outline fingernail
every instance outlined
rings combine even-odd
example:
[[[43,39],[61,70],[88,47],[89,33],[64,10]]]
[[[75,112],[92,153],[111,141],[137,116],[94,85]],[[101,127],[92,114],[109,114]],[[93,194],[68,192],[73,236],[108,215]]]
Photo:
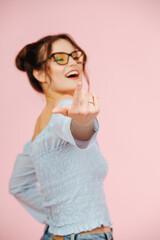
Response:
[[[52,109],[52,112],[55,113],[58,111],[56,109]]]

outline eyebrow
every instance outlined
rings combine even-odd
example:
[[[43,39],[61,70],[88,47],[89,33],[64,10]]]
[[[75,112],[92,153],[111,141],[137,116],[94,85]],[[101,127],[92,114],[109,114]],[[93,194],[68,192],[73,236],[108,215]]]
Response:
[[[76,49],[71,52],[70,53],[64,52],[61,51],[61,52],[60,51],[58,52],[50,53],[53,54],[58,53],[65,53],[69,54],[76,51],[79,51],[79,49]]]

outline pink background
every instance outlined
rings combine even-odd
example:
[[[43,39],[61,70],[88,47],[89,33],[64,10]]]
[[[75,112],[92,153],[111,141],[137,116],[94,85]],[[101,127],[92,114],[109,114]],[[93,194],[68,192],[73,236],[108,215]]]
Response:
[[[106,198],[113,224],[114,240],[160,240],[160,234],[160,103],[160,1],[138,1],[72,0],[48,0],[44,1],[36,0],[21,1],[17,0],[11,1],[0,0],[0,22],[1,36],[0,40],[1,92],[1,158],[1,198],[0,239],[9,240],[26,239],[39,239],[43,235],[44,226],[32,218],[20,204],[8,193],[8,186],[16,155],[21,152],[25,143],[31,139],[37,117],[45,105],[45,98],[33,90],[28,81],[26,74],[17,70],[14,64],[15,56],[23,46],[44,36],[63,32],[71,34],[76,41],[86,52],[88,56],[88,63],[87,68],[91,83],[91,90],[99,96],[101,109],[98,116],[100,127],[98,138],[102,152],[109,164],[109,171],[104,183]]]

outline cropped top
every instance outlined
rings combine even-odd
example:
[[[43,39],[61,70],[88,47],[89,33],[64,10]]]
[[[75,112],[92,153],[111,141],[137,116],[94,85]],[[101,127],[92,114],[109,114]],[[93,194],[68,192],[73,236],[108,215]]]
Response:
[[[60,114],[56,114],[52,113],[50,120],[46,127],[39,133],[33,141],[29,141],[24,145],[23,152],[18,154],[15,161],[13,171],[9,183],[9,191],[29,213],[34,218],[41,223],[49,225],[49,232],[55,235],[67,235],[73,233],[78,233],[84,231],[89,231],[97,227],[106,226],[110,226],[114,223],[111,220],[105,197],[103,186],[103,182],[108,172],[108,164],[105,158],[102,154],[97,139],[97,134],[99,130],[99,124],[97,118],[94,119],[94,133],[90,139],[86,141],[82,141],[75,138],[72,134],[70,128],[71,118]],[[63,101],[57,105],[63,107],[72,104],[72,100],[68,99]]]

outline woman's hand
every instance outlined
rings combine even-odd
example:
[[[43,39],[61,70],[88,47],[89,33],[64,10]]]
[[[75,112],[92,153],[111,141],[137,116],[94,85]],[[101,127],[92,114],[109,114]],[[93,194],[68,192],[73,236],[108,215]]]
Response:
[[[69,117],[73,119],[73,120],[76,124],[81,126],[86,127],[91,124],[100,111],[100,107],[99,100],[98,96],[92,93],[89,93],[83,89],[82,88],[82,83],[80,82],[78,82],[74,93],[72,106],[71,105],[64,107],[55,107],[52,111],[54,114],[59,113]],[[89,101],[94,103],[95,104],[89,103],[89,102]]]

